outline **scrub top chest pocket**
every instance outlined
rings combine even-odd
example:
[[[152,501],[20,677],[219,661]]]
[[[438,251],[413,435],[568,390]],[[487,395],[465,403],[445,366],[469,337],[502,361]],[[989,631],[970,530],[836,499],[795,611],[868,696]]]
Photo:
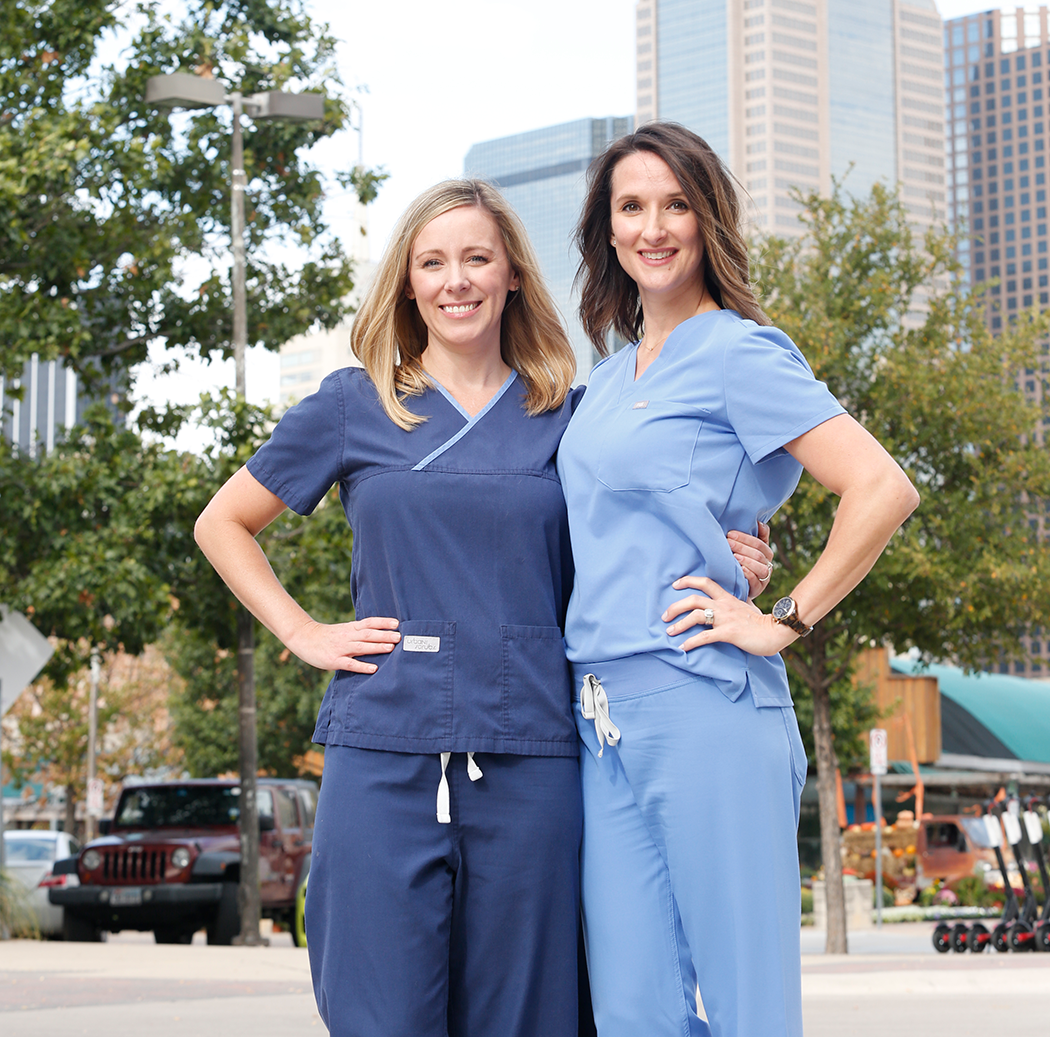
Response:
[[[599,481],[611,490],[670,492],[689,484],[697,439],[709,410],[675,402],[643,398],[627,400],[605,424],[605,435],[600,454],[597,473]]]

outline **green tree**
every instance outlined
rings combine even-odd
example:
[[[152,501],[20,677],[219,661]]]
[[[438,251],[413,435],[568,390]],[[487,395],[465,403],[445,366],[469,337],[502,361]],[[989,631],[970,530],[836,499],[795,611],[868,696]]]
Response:
[[[121,0],[11,0],[0,23],[0,333],[4,341],[0,370],[11,385],[29,356],[61,357],[86,379],[125,376],[155,340],[206,356],[231,354],[229,251],[230,187],[230,114],[226,107],[170,117],[145,106],[148,77],[178,71],[213,77],[246,94],[271,89],[313,90],[325,95],[324,123],[257,122],[246,136],[249,343],[274,348],[311,326],[333,327],[344,315],[352,278],[349,260],[324,223],[324,179],[308,158],[312,146],[347,126],[349,104],[340,96],[332,36],[306,14],[304,0],[185,0],[174,17],[156,2],[129,5]],[[356,167],[336,177],[341,187],[371,198],[382,176]],[[104,61],[119,49],[118,61]]]
[[[922,493],[922,504],[889,545],[867,579],[805,637],[784,652],[789,671],[808,692],[817,769],[823,857],[828,891],[828,950],[845,953],[845,922],[835,798],[836,749],[831,721],[859,650],[883,642],[974,668],[1021,650],[1019,636],[1027,627],[1050,622],[1050,601],[1044,591],[1050,572],[1050,553],[1029,521],[1050,500],[1050,455],[1034,433],[1050,415],[1050,393],[1038,404],[1026,399],[1017,382],[1024,371],[1048,377],[1045,341],[1050,315],[1022,314],[995,337],[988,331],[982,295],[963,284],[950,237],[932,231],[921,244],[914,241],[899,197],[879,184],[866,199],[848,199],[837,184],[831,197],[804,196],[803,236],[792,240],[768,238],[755,250],[753,270],[767,313],[801,348],[817,375],[903,466]],[[770,593],[775,597],[789,593],[816,561],[830,531],[838,499],[805,474],[797,491],[772,522],[778,565]]]

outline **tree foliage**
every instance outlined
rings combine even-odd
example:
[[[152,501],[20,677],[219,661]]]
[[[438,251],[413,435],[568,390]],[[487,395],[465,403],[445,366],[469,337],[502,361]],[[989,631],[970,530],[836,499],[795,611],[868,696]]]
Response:
[[[275,88],[325,94],[324,123],[256,122],[246,133],[249,343],[274,348],[311,326],[333,327],[344,315],[352,281],[349,261],[323,220],[323,178],[307,157],[312,146],[347,126],[349,104],[339,96],[333,37],[306,14],[304,0],[187,0],[175,8],[147,1],[131,6],[119,0],[11,0],[0,26],[0,333],[7,345],[0,357],[0,375],[17,379],[27,356],[61,357],[86,379],[127,371],[143,359],[154,339],[207,356],[231,354],[229,261],[230,109],[226,107],[169,115],[145,106],[148,77],[178,71],[214,78],[246,94]],[[383,175],[354,168],[336,176],[341,186],[371,197]]]
[[[870,707],[857,711],[857,690],[849,690],[853,663],[861,648],[884,643],[976,668],[1021,650],[1020,636],[1027,627],[1050,622],[1050,547],[1040,539],[1032,516],[1044,512],[1050,496],[1050,456],[1036,432],[1049,423],[1050,393],[1027,399],[1021,388],[1025,376],[1048,378],[1046,343],[1050,314],[1022,313],[995,337],[988,330],[983,296],[962,283],[951,237],[934,231],[915,243],[899,197],[879,184],[867,198],[851,199],[836,185],[831,197],[804,196],[803,235],[793,240],[766,238],[755,251],[752,267],[767,314],[797,343],[819,377],[909,473],[923,497],[919,508],[892,540],[868,577],[805,637],[783,652],[799,695],[799,714],[811,717],[821,805],[822,844],[829,899],[829,949],[845,951],[844,916],[832,947],[833,886],[842,894],[833,772],[842,760],[857,759],[858,737],[873,718]],[[805,473],[797,491],[772,522],[778,565],[770,591],[774,598],[791,592],[820,556],[835,516],[838,499]]]

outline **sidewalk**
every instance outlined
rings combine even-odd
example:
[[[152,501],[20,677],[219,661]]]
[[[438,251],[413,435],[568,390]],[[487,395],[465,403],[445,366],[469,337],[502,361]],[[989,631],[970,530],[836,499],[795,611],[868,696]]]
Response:
[[[1046,1037],[1050,1030],[1050,954],[937,954],[932,945],[933,922],[886,924],[882,929],[859,930],[849,934],[850,955],[823,955],[825,932],[813,929],[802,929],[803,971],[803,1003],[806,1037],[883,1037],[887,1034],[950,1034],[954,1037],[986,1037],[990,1033],[1008,1033],[1012,1037]]]
[[[100,944],[23,941],[0,942],[0,1031],[6,1037],[105,1037],[147,1029],[151,1037],[219,1037],[247,1032],[256,1037],[321,1037],[327,1033],[313,1003],[307,954],[279,936],[269,948],[207,947],[200,936],[193,946],[155,945],[150,934],[126,933]],[[802,930],[804,1011],[807,1037],[883,1037],[887,1034],[950,1033],[954,1037],[982,1037],[1003,1031],[1013,1037],[1045,1037],[1050,1031],[1050,954],[937,955],[931,944],[932,923],[909,923],[852,933],[850,956],[823,955],[824,933],[810,928]]]

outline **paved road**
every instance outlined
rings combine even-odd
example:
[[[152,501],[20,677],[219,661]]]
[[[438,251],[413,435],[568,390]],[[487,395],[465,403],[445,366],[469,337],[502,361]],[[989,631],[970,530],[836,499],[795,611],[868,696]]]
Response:
[[[5,1037],[105,1037],[143,1031],[154,1037],[224,1037],[245,1032],[257,1037],[320,1037],[326,1031],[314,1008],[306,952],[292,947],[286,936],[278,936],[269,948],[208,948],[199,934],[193,946],[157,946],[148,934],[128,933],[99,945],[25,941],[0,942],[0,1032]],[[802,931],[804,1007],[807,1037],[883,1037],[887,1034],[950,1034],[954,1037],[985,1037],[992,1032],[1018,1037],[1047,1037],[1050,1027],[1050,955],[936,955],[930,941],[931,923],[892,925],[851,934],[851,955],[838,957],[821,954],[824,934],[811,928]]]

